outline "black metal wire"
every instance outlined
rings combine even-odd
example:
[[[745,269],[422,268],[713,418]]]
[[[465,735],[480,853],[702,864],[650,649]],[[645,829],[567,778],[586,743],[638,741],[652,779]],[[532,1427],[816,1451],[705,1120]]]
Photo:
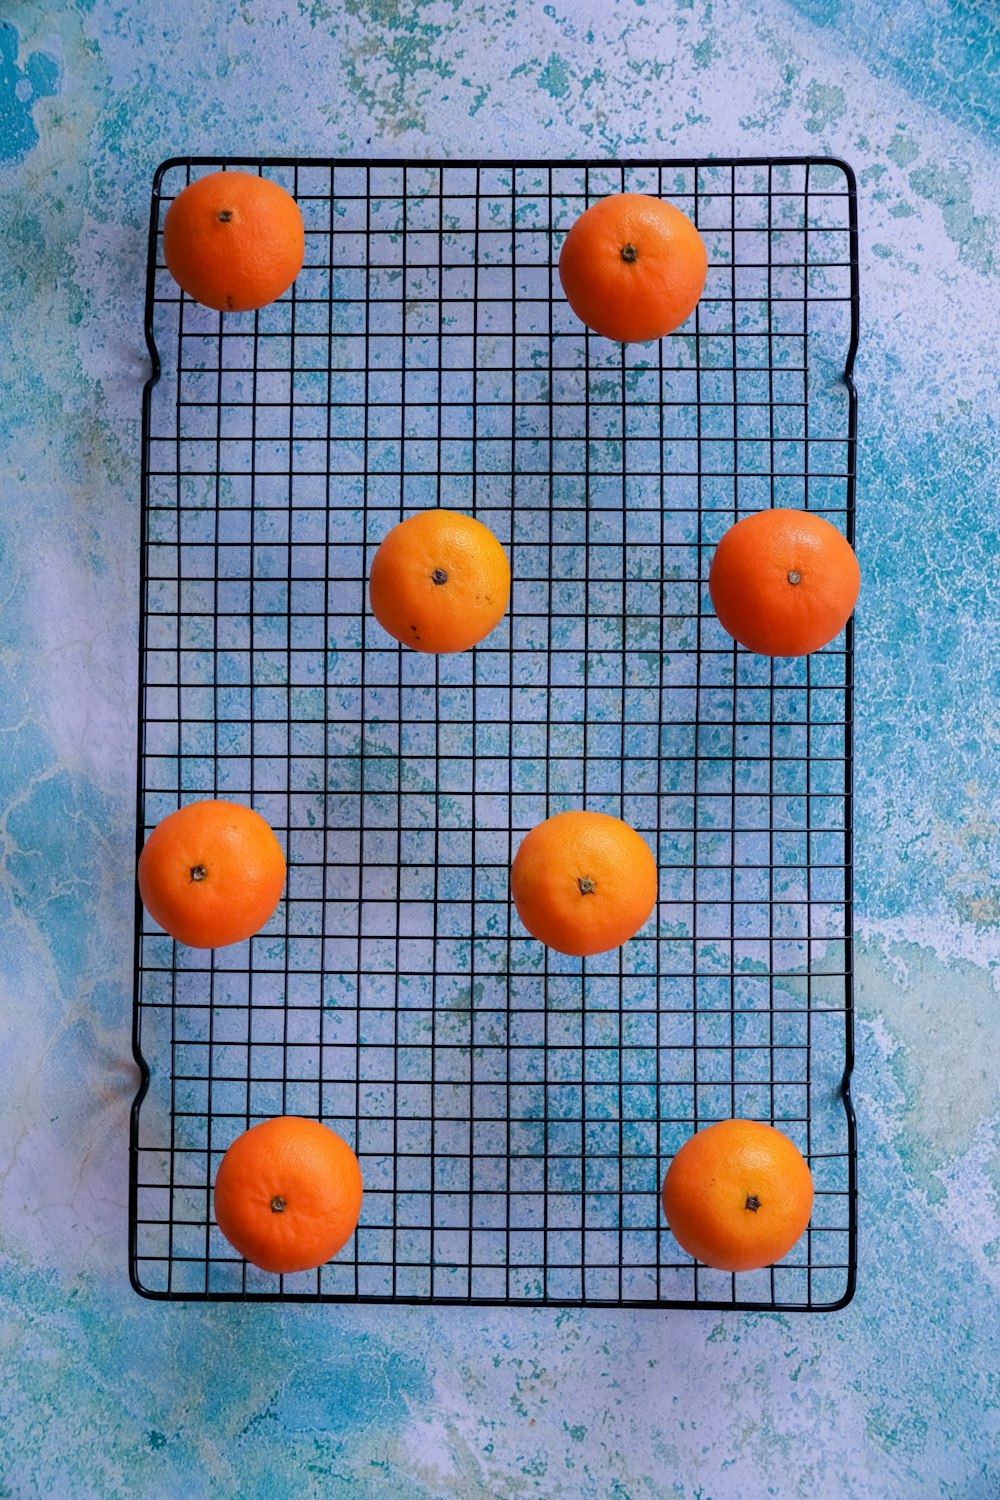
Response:
[[[174,158],[153,179],[145,329],[153,369],[143,395],[138,851],[151,828],[179,803],[214,794],[253,803],[274,826],[290,858],[286,900],[261,936],[209,955],[173,945],[136,906],[134,1053],[142,1075],[131,1118],[129,1275],[143,1296],[175,1298],[832,1310],[850,1301],[856,1280],[856,1142],[849,1083],[853,1064],[851,817],[853,632],[805,662],[765,662],[733,646],[717,626],[704,583],[715,542],[736,516],[769,504],[804,504],[854,534],[858,310],[856,187],[850,167],[833,159],[516,163]],[[366,1185],[360,1226],[343,1253],[319,1271],[277,1279],[246,1265],[220,1236],[211,1211],[211,1185],[225,1147],[252,1122],[283,1111],[320,1117],[355,1145]],[[818,1191],[810,1232],[781,1266],[736,1276],[693,1265],[664,1226],[658,1190],[673,1153],[695,1127],[735,1113],[776,1122],[807,1152]],[[710,251],[709,283],[692,323],[657,345],[623,348],[589,336],[568,311],[554,272],[563,235],[587,201],[624,188],[667,196],[695,217]],[[659,912],[623,951],[583,962],[552,953],[526,936],[509,902],[508,863],[522,833],[544,815],[583,803],[625,816],[658,852]],[[400,516],[435,503],[479,514],[509,549],[514,579],[509,617],[474,654],[424,658],[391,644],[366,610],[366,577],[375,545]],[[307,263],[291,292],[257,315],[211,315],[182,296],[163,268],[159,239],[165,207],[188,180],[218,167],[251,169],[282,181],[304,209]]]

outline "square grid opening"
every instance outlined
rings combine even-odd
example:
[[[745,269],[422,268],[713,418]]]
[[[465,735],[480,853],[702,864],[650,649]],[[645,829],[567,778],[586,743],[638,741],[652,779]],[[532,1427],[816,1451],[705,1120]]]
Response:
[[[714,618],[705,580],[715,544],[737,517],[770,505],[808,507],[853,536],[857,271],[854,181],[847,167],[831,161],[492,164],[192,159],[165,163],[154,181],[146,332],[158,371],[145,392],[139,843],[178,804],[213,795],[252,804],[273,826],[289,858],[286,895],[268,927],[248,942],[207,954],[176,945],[137,910],[135,1043],[149,1078],[133,1109],[130,1262],[136,1289],[160,1297],[832,1308],[850,1298],[855,1274],[854,1124],[851,1109],[851,633],[807,659],[769,661],[735,647]],[[225,1149],[248,1125],[281,1112],[320,1117],[356,1148],[366,1185],[360,1225],[343,1253],[317,1271],[276,1278],[245,1264],[218,1232],[210,1189]],[[779,1266],[736,1276],[702,1267],[681,1251],[664,1223],[658,1192],[674,1152],[697,1127],[735,1114],[774,1122],[800,1146],[813,1170],[817,1199],[809,1231]],[[683,330],[653,345],[618,346],[583,329],[561,294],[556,263],[567,229],[589,202],[622,189],[668,197],[696,221],[709,252],[706,292]],[[526,830],[553,812],[583,806],[621,816],[646,838],[659,865],[659,907],[623,950],[583,961],[552,953],[527,935],[509,901],[508,866]],[[508,616],[474,652],[433,658],[400,648],[372,618],[365,579],[378,543],[400,518],[437,504],[478,515],[506,547],[514,576]],[[183,296],[162,264],[162,217],[184,184],[222,166],[263,173],[295,195],[306,222],[306,264],[288,294],[257,313],[217,315]]]

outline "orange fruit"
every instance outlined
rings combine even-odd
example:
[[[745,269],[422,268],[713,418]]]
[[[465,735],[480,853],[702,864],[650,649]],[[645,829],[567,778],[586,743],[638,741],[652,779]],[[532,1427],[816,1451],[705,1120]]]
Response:
[[[709,1126],[688,1139],[674,1157],[662,1185],[662,1204],[669,1227],[683,1250],[708,1266],[727,1271],[746,1271],[768,1266],[784,1257],[805,1231],[812,1213],[813,1187],[810,1169],[791,1139],[769,1124],[732,1118]]]
[[[806,511],[776,508],[748,515],[731,527],[720,540],[710,567],[709,590],[718,619],[727,632],[751,651],[768,656],[801,656],[817,650],[839,635],[851,614],[859,594],[860,574],[856,556],[842,533],[825,519]]]
[[[604,198],[591,206],[574,222],[562,246],[558,267],[563,289],[573,311],[591,329],[617,342],[642,342],[657,339],[673,331],[688,318],[702,294],[708,269],[705,245],[690,218],[669,202],[643,194],[622,193]]]
[[[567,955],[588,956],[616,949],[633,936],[648,918],[656,903],[658,885],[656,864],[647,844],[631,827],[616,817],[601,813],[577,810],[559,813],[538,824],[525,836],[512,863],[510,879],[512,897],[519,915],[528,932],[548,946]]]
[[[256,175],[237,171],[217,172],[193,181],[181,191],[168,208],[163,229],[164,259],[173,279],[197,302],[219,311],[245,311],[263,307],[282,295],[298,275],[304,258],[304,225],[297,203],[279,184]]]
[[[381,542],[370,567],[369,592],[373,614],[386,631],[397,640],[423,653],[459,652],[473,647],[492,631],[506,613],[510,590],[510,567],[504,549],[490,530],[475,518],[445,509],[433,509],[420,512],[395,526]]]
[[[147,838],[138,862],[138,883],[143,905],[156,922],[175,939],[191,947],[206,949],[237,943],[259,931],[273,913],[281,897],[286,874],[285,856],[267,821],[251,808],[223,800],[209,800],[188,804],[164,818]]]
[[[312,1269],[328,1261],[342,1249],[357,1227],[362,1199],[362,1177],[356,1154],[342,1138],[316,1120],[283,1115],[251,1127],[235,1140],[223,1157],[215,1180],[214,1201],[216,1221],[224,1236],[245,1259],[267,1272],[286,1273]]]

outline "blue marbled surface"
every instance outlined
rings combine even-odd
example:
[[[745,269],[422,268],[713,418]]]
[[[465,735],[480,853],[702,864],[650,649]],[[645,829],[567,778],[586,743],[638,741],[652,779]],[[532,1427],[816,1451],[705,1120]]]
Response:
[[[0,954],[3,1414],[0,1493],[18,1496],[744,1496],[994,1496],[1000,1486],[997,1292],[1000,1281],[998,1030],[997,547],[997,10],[989,4],[726,3],[418,4],[402,0],[216,5],[214,18],[165,0],[129,7],[95,1],[61,9],[14,2],[0,23],[4,488],[0,525]],[[156,1306],[136,1299],[125,1278],[127,1113],[136,1080],[129,1054],[140,385],[146,373],[140,309],[149,185],[155,162],[176,151],[261,152],[493,155],[837,153],[860,174],[863,308],[858,542],[865,587],[858,619],[857,865],[862,1227],[860,1292],[847,1312],[826,1318],[699,1314]]]

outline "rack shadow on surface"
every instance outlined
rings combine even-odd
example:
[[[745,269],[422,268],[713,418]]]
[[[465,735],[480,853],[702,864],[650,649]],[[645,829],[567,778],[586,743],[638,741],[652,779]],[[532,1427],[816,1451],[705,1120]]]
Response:
[[[512,164],[180,159],[163,164],[153,184],[146,329],[154,370],[144,396],[138,844],[178,803],[214,795],[252,803],[273,825],[289,856],[286,899],[260,936],[210,955],[175,945],[137,908],[134,1049],[144,1075],[131,1117],[130,1268],[135,1289],[152,1297],[832,1309],[851,1299],[856,1263],[851,920],[851,631],[810,659],[769,661],[736,648],[716,623],[705,585],[713,546],[737,516],[770,505],[808,506],[853,535],[858,290],[854,178],[832,160]],[[360,1226],[341,1255],[318,1271],[277,1278],[245,1265],[214,1226],[210,1188],[224,1150],[250,1123],[281,1112],[318,1116],[356,1146],[366,1186]],[[694,1264],[664,1225],[658,1191],[673,1154],[696,1127],[734,1114],[774,1121],[808,1156],[818,1193],[810,1231],[780,1266],[735,1276]],[[666,196],[695,218],[709,251],[706,293],[685,329],[658,344],[622,347],[585,332],[561,297],[556,266],[564,232],[589,201],[623,188]],[[648,839],[661,873],[658,911],[624,950],[585,961],[563,958],[528,938],[509,902],[508,866],[522,834],[547,814],[580,805],[621,815]],[[369,614],[365,580],[376,545],[400,516],[438,504],[478,514],[508,549],[514,579],[509,616],[475,652],[435,658],[398,648]],[[186,181],[224,166],[264,172],[295,194],[306,222],[306,265],[289,293],[257,314],[213,314],[181,294],[162,265],[162,215]]]

